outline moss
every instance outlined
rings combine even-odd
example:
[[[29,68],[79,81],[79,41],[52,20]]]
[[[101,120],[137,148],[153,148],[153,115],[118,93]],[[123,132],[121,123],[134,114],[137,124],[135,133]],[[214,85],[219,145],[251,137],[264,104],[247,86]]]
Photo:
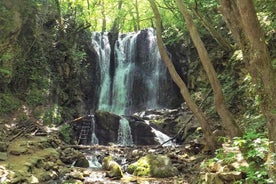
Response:
[[[136,176],[151,176],[150,168],[148,167],[137,167],[133,174]]]
[[[169,157],[162,155],[156,155],[150,154],[143,157],[141,158],[136,162],[130,165],[129,165],[127,170],[129,173],[133,173],[136,176],[149,176],[161,178],[169,177],[177,175],[178,172],[176,168],[172,166],[171,162],[169,158]]]
[[[148,176],[152,175],[150,173],[150,166],[147,155],[146,157],[144,157],[140,158],[137,162],[134,163],[129,165],[127,169],[127,170],[129,173],[133,173],[136,176]]]
[[[127,172],[131,174],[133,174],[135,170],[136,170],[138,165],[136,161],[135,163],[131,164],[127,167]]]
[[[89,167],[89,163],[87,159],[84,157],[82,157],[76,161],[75,166],[77,167],[81,167],[88,168]]]
[[[72,132],[72,127],[71,129],[70,125],[66,124],[67,125],[62,125],[61,129],[60,130],[61,139],[65,141],[65,142],[70,144],[70,143],[72,140],[71,136]]]
[[[110,177],[114,178],[119,179],[123,177],[123,173],[120,166],[117,162],[115,162],[111,156],[108,156],[103,159],[102,165],[103,169],[108,170],[106,171],[110,171],[106,174]]]

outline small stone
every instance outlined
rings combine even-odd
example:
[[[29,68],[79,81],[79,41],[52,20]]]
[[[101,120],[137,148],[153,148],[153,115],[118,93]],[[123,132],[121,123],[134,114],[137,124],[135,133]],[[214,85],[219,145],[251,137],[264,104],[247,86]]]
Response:
[[[234,171],[230,172],[226,172],[218,173],[219,177],[224,180],[227,181],[234,181],[242,179],[242,173],[237,171]]]
[[[83,182],[84,178],[82,174],[82,173],[75,171],[76,172],[72,172],[69,174],[70,178],[72,178],[78,180],[82,180]]]
[[[33,184],[38,184],[39,182],[38,178],[33,175],[32,175],[30,179],[30,183]]]
[[[0,142],[0,152],[6,152],[8,147],[8,144],[4,142]]]
[[[204,183],[207,184],[224,184],[224,182],[219,178],[217,173],[206,173],[204,177]]]

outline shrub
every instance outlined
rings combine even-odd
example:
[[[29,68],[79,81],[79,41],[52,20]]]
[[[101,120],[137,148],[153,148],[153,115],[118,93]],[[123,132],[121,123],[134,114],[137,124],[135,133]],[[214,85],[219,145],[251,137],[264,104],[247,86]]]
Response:
[[[14,110],[18,109],[18,108],[20,105],[20,103],[18,99],[11,94],[5,93],[4,94],[0,94],[0,114],[6,114],[12,112]]]
[[[71,141],[71,135],[70,137],[71,133],[71,127],[70,126],[66,124],[67,125],[63,125],[60,130],[60,134],[62,138],[66,143],[70,143]]]

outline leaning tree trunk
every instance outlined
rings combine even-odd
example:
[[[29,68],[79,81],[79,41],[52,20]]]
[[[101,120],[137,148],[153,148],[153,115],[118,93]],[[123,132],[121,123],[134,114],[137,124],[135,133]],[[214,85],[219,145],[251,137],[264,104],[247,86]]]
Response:
[[[161,18],[157,7],[154,1],[155,0],[149,0],[155,16],[156,24],[157,38],[157,42],[161,57],[166,65],[173,80],[180,89],[181,94],[184,99],[189,107],[191,109],[195,116],[198,120],[201,126],[206,142],[206,146],[209,150],[214,151],[216,147],[216,142],[215,138],[212,134],[212,132],[209,124],[206,117],[196,104],[195,104],[190,95],[185,83],[184,82],[178,74],[171,60],[167,54],[167,52],[162,39],[161,32]]]
[[[203,15],[202,15],[198,9],[198,7],[195,7],[193,10],[194,13],[198,18],[203,25],[209,32],[211,35],[216,41],[219,45],[221,47],[226,51],[232,51],[233,49],[229,40],[218,32],[212,24],[211,26],[211,20],[207,18]]]
[[[268,135],[270,142],[270,150],[268,166],[270,171],[270,176],[276,184],[276,113],[276,72],[273,68],[272,64],[272,60],[268,51],[267,46],[265,42],[264,35],[257,17],[253,2],[252,0],[238,0],[234,1],[224,0],[219,0],[222,7],[222,13],[224,18],[232,33],[234,38],[242,50],[244,59],[247,64],[247,69],[256,85],[257,89],[256,90],[261,98],[261,108],[262,112],[266,118],[267,122]]]
[[[223,127],[226,129],[226,134],[230,136],[231,137],[239,136],[241,135],[241,131],[232,117],[232,115],[225,105],[224,98],[222,91],[222,89],[215,70],[208,55],[208,53],[204,45],[194,24],[191,16],[181,0],[176,0],[176,3],[182,14],[185,20],[193,42],[197,50],[202,64],[204,69],[205,70],[210,82],[212,88],[214,93],[215,108],[221,118]]]

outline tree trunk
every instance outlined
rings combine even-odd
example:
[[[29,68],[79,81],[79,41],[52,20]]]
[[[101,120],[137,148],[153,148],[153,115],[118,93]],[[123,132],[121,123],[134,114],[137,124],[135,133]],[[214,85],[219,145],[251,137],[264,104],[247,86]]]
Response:
[[[197,50],[202,64],[204,69],[205,70],[210,82],[211,86],[213,90],[214,94],[215,107],[222,121],[222,125],[226,130],[227,135],[231,137],[239,136],[241,135],[241,131],[233,119],[232,115],[228,109],[227,109],[224,101],[224,97],[222,91],[222,89],[215,70],[208,55],[208,53],[204,45],[194,24],[191,16],[181,0],[176,0],[177,5],[181,12],[185,20],[193,42]]]
[[[197,16],[200,21],[209,32],[211,35],[222,48],[226,51],[231,51],[232,49],[232,47],[229,41],[218,32],[210,23],[211,21],[205,17],[199,12],[197,7],[194,9],[193,10],[194,14]]]
[[[235,39],[242,50],[244,59],[247,64],[247,69],[256,85],[257,89],[256,90],[261,98],[261,108],[262,112],[266,118],[267,122],[268,135],[270,142],[270,150],[268,166],[270,171],[270,176],[276,184],[276,167],[275,163],[276,159],[276,73],[272,65],[272,60],[269,54],[263,33],[255,11],[254,5],[252,0],[235,0],[237,1],[220,0],[223,15],[229,27],[232,32]],[[239,20],[239,24],[236,24],[237,20]]]
[[[138,6],[138,0],[136,0],[135,3],[136,17],[136,21],[137,29],[140,30],[140,18]]]
[[[157,40],[158,46],[160,53],[161,56],[168,69],[171,76],[173,80],[177,85],[180,89],[181,94],[184,99],[189,107],[192,111],[200,123],[206,142],[206,147],[212,151],[214,151],[216,147],[216,142],[215,138],[212,134],[212,132],[209,124],[207,120],[207,119],[203,113],[194,102],[191,97],[185,83],[184,82],[178,74],[171,60],[168,55],[162,39],[161,32],[161,18],[157,7],[153,0],[149,0],[150,3],[154,13],[156,22]]]
[[[105,5],[105,1],[103,0],[101,2],[101,7],[102,21],[102,32],[106,32],[106,20]]]

